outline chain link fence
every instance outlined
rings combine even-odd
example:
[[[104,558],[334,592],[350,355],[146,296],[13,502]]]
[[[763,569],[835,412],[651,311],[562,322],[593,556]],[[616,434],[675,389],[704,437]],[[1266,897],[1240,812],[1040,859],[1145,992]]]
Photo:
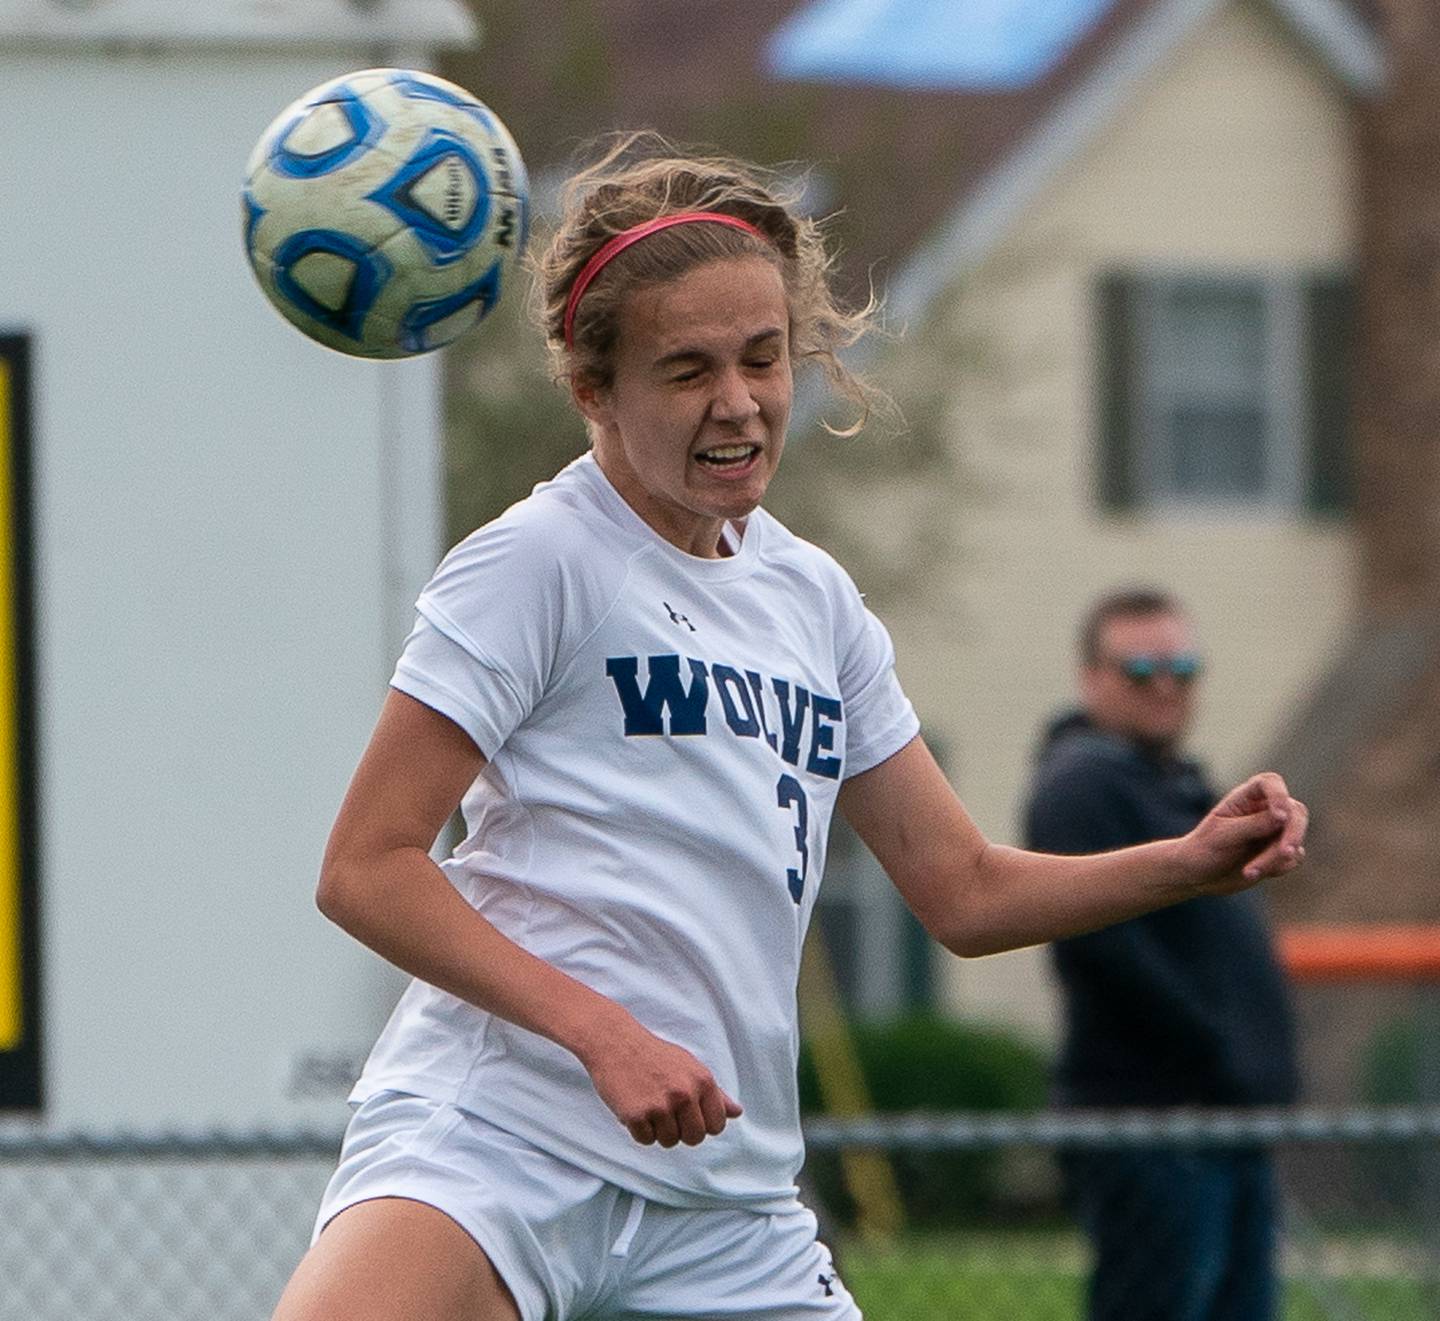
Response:
[[[818,1188],[844,1186],[840,1155],[861,1151],[886,1158],[906,1220],[904,1233],[842,1235],[841,1270],[871,1321],[918,1321],[961,1316],[979,1321],[1022,1316],[1031,1321],[1070,1321],[1087,1316],[1092,1250],[1068,1210],[1060,1170],[1069,1161],[1100,1187],[1112,1171],[1123,1192],[1107,1206],[1121,1234],[1133,1240],[1141,1266],[1122,1280],[1104,1315],[1164,1319],[1186,1315],[1164,1263],[1177,1222],[1154,1205],[1131,1202],[1130,1168],[1139,1158],[1157,1162],[1177,1181],[1192,1177],[1199,1152],[1245,1160],[1265,1152],[1276,1176],[1279,1279],[1276,1321],[1430,1321],[1440,1315],[1440,1105],[1319,1110],[1048,1113],[1018,1116],[918,1116],[816,1121],[807,1127],[811,1175]],[[865,1219],[843,1194],[828,1203],[839,1212],[839,1227]],[[965,1189],[964,1200],[945,1199],[945,1187]]]
[[[1058,1169],[1069,1157],[1268,1149],[1281,1188],[1281,1321],[1429,1321],[1440,1313],[1440,1105],[1319,1111],[910,1116],[808,1123],[811,1186],[826,1197],[841,1270],[870,1321],[921,1321],[962,1316],[972,1321],[1060,1321],[1084,1316],[1090,1249],[1065,1210]],[[179,1139],[0,1136],[0,1321],[265,1321],[307,1243],[314,1210],[336,1155],[337,1134]],[[865,1224],[846,1185],[842,1153],[863,1155],[883,1168],[898,1200],[898,1216],[881,1231]],[[1150,1273],[1132,1286],[1151,1311],[1166,1280]],[[1156,1226],[1137,1218],[1134,1234],[1154,1233]]]
[[[0,1321],[266,1321],[309,1240],[315,1209],[338,1154],[339,1134],[286,1136],[166,1138],[0,1137]]]

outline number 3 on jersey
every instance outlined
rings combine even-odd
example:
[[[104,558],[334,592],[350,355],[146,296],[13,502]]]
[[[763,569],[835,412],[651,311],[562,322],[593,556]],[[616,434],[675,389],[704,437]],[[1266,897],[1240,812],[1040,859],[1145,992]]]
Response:
[[[789,867],[786,872],[788,889],[793,901],[798,905],[801,901],[808,870],[808,801],[802,785],[790,774],[782,774],[777,783],[777,805],[783,809],[793,808],[795,812],[794,836],[799,857],[799,868]]]

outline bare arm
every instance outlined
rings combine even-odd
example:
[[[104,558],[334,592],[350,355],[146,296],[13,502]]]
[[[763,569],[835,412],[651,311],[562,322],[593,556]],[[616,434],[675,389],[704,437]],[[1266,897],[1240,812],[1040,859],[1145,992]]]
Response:
[[[1033,853],[988,843],[973,822],[919,737],[890,759],[846,782],[840,793],[839,806],[932,936],[958,955],[979,956],[1079,934],[1206,893],[1227,893],[1294,869],[1302,857],[1307,812],[1275,774],[1258,775],[1235,789],[1186,837],[1080,857]]]
[[[622,1007],[523,949],[495,928],[459,895],[427,851],[485,762],[472,740],[452,721],[406,695],[391,690],[334,824],[322,866],[316,902],[325,916],[400,968],[477,1006],[550,1039],[575,1054],[587,1068],[598,1092],[638,1142],[696,1144],[742,1112],[701,1063],[680,1047],[652,1035]]]

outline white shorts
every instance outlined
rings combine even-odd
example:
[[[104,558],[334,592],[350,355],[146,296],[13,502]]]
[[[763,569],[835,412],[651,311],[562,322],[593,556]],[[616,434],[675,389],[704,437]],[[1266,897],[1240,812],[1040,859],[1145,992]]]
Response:
[[[479,1244],[511,1290],[524,1321],[662,1321],[741,1321],[859,1321],[861,1313],[836,1273],[828,1250],[817,1241],[815,1216],[807,1210],[773,1214],[737,1209],[695,1209],[661,1205],[605,1182],[450,1104],[388,1091],[362,1102],[349,1122],[338,1166],[322,1198],[315,1235],[341,1210],[378,1197],[404,1197],[436,1207],[456,1222]]]

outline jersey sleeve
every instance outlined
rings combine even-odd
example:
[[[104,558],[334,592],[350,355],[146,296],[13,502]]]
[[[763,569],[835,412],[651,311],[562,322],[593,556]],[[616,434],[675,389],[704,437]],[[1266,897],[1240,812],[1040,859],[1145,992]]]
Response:
[[[919,720],[895,673],[894,645],[885,626],[867,607],[851,583],[842,615],[844,645],[841,653],[839,673],[846,730],[845,777],[849,778],[881,763],[909,743],[919,731]]]
[[[414,627],[406,641],[389,686],[412,697],[458,724],[488,759],[493,757],[522,716],[524,707],[503,677],[439,630],[423,615],[417,615]]]
[[[493,756],[538,703],[555,669],[565,612],[565,573],[561,549],[524,521],[500,519],[470,535],[447,555],[417,601],[417,620],[398,662],[390,685],[441,712],[465,729],[487,759]]]

